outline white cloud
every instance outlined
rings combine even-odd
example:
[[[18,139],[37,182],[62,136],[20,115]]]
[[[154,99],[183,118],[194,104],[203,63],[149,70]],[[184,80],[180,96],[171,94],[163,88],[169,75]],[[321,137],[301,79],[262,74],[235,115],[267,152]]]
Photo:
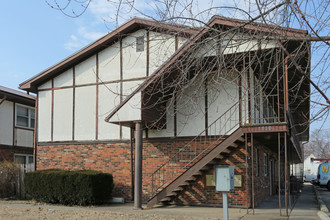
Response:
[[[89,40],[94,41],[98,39],[104,35],[104,33],[100,32],[88,31],[86,27],[81,27],[78,29],[78,33],[85,39]]]
[[[89,31],[87,27],[81,26],[79,26],[76,34],[72,34],[70,37],[70,38],[67,43],[65,43],[64,47],[65,49],[73,52],[85,46],[89,43],[98,39],[104,35],[106,33],[91,31]]]
[[[73,52],[82,47],[83,47],[85,42],[83,40],[79,40],[77,36],[73,35],[72,36],[71,34],[70,39],[67,43],[65,43],[64,47],[65,49]]]

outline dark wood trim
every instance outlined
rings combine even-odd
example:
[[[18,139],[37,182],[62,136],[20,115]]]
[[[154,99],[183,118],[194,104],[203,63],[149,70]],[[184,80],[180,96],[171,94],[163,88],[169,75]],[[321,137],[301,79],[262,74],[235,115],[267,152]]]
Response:
[[[174,92],[174,109],[173,107],[174,111],[174,137],[177,137],[177,92]]]
[[[79,85],[75,85],[75,86],[76,87],[80,87],[91,86],[98,85],[111,84],[123,82],[128,82],[133,81],[144,80],[148,78],[146,77],[136,77],[138,78],[125,79],[121,80],[107,81],[95,83],[88,83]],[[65,86],[61,87],[57,87],[53,88],[54,91],[55,90],[64,89],[73,88],[74,86]],[[53,89],[52,88],[47,88],[43,89],[39,89],[38,91],[51,91]]]
[[[123,81],[122,83],[123,77],[123,52],[122,37],[120,40],[120,103],[122,103],[123,99]],[[123,136],[122,132],[123,133],[122,125],[120,125],[120,138],[121,140]]]
[[[32,151],[31,155],[32,153],[33,155],[33,147],[21,146],[14,146],[14,147],[11,145],[0,144],[0,149],[7,149],[12,151],[11,153],[15,153],[13,151],[16,150],[28,150]]]
[[[34,135],[34,141],[33,145],[34,151],[33,153],[34,157],[34,166],[36,171],[37,169],[37,154],[38,150],[37,152],[38,135],[38,108],[39,96],[37,91],[37,95],[35,103],[35,124],[34,128],[35,126]]]
[[[53,130],[54,126],[53,127],[54,123],[54,88],[53,90],[54,86],[54,79],[51,79],[51,84],[52,88],[51,93],[52,97],[51,98],[51,141],[53,141],[53,134],[54,136],[53,132],[54,128]]]
[[[145,130],[145,139],[148,139],[149,138],[149,134],[148,133],[149,129],[147,128],[143,129]]]
[[[75,66],[72,67],[73,71],[73,99],[72,114],[72,140],[76,139],[75,138],[75,134],[74,136],[75,132],[75,87],[76,89],[75,80]]]
[[[13,133],[12,142],[12,146],[15,146],[15,139],[16,141],[15,137],[15,133],[16,121],[16,102],[13,102],[13,123],[12,127],[13,125],[12,129],[13,127],[12,135]]]
[[[239,125],[242,125],[242,113],[243,115],[242,110],[242,76],[240,72],[239,74],[238,82],[239,88]],[[245,69],[245,59],[243,59],[243,69]]]
[[[149,64],[150,54],[149,56],[150,50],[149,46],[150,40],[149,31],[147,31],[147,37],[146,35],[147,41],[146,56],[146,75],[148,78],[149,74]]]
[[[288,131],[288,129],[287,125],[261,125],[259,126],[254,126],[244,127],[243,130],[244,133],[265,133],[280,132],[284,132]]]
[[[205,114],[204,112],[205,126],[205,136],[208,136],[208,128],[207,130],[208,126],[208,79],[206,75],[204,82],[204,108]]]
[[[103,144],[110,144],[115,143],[113,144],[124,143],[130,143],[130,139],[115,139],[111,140],[105,140],[85,141],[46,141],[38,142],[38,145],[84,145]],[[177,138],[171,137],[161,137],[143,138],[143,142],[146,143],[155,143],[159,142],[164,143],[168,143],[180,141],[181,142],[187,141],[191,141],[195,136],[183,136],[181,137],[175,137]],[[220,137],[216,136],[210,136],[209,135],[208,140],[216,140]]]
[[[250,71],[250,67],[247,72],[247,78],[248,100],[248,120],[251,125],[252,122],[252,99],[251,88]],[[248,62],[250,66],[251,60],[251,54],[249,51],[249,62]]]
[[[135,142],[134,137],[134,129],[132,128],[130,128],[130,144],[131,150],[130,154],[131,158],[131,198],[133,202],[134,200],[134,140]]]
[[[32,128],[29,128],[17,126],[14,126],[14,129],[19,129],[24,130],[33,131],[36,129]]]
[[[54,145],[87,145],[104,144],[111,144],[126,143],[130,143],[130,140],[128,139],[124,139],[122,140],[119,139],[115,140],[106,140],[88,141],[48,141],[44,142],[44,141],[38,143],[39,146]]]
[[[84,60],[93,55],[97,52],[103,50],[106,46],[111,45],[118,40],[119,36],[126,36],[135,31],[141,29],[151,29],[156,32],[174,33],[178,33],[183,36],[188,38],[199,31],[199,29],[185,26],[175,25],[160,22],[146,19],[142,18],[134,18],[127,22],[103,37],[77,52],[73,54],[67,58],[30,79],[20,84],[20,89],[27,90],[32,92],[36,92],[36,86],[37,86],[55,76],[74,65]]]
[[[178,35],[175,35],[175,51],[179,50],[178,49]]]
[[[0,100],[0,106],[7,98],[7,96],[5,96],[1,99]]]
[[[95,139],[98,140],[98,105],[99,89],[99,83],[98,85],[99,77],[99,61],[98,52],[96,55],[96,107],[95,111],[96,111],[95,121],[96,119],[95,124]]]
[[[56,90],[63,89],[73,88],[73,86],[61,86],[63,87],[50,88],[38,89],[39,92],[46,91]]]
[[[186,46],[176,53],[175,53],[169,58],[167,62],[163,63],[149,78],[142,83],[129,95],[118,105],[113,110],[104,120],[109,121],[112,116],[124,105],[138,92],[145,89],[146,88],[157,79],[158,79],[159,74],[160,75],[165,71],[183,54],[193,45],[206,33],[207,33],[209,29],[205,28],[197,34],[186,44],[184,45]],[[216,23],[214,19],[213,21],[209,23],[210,28],[211,27]]]

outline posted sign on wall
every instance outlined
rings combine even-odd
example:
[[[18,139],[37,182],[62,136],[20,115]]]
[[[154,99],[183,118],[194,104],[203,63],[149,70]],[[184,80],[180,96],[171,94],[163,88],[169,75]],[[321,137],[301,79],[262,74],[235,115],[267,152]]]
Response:
[[[215,175],[216,191],[229,191],[233,189],[234,189],[234,166],[216,166],[215,169]]]

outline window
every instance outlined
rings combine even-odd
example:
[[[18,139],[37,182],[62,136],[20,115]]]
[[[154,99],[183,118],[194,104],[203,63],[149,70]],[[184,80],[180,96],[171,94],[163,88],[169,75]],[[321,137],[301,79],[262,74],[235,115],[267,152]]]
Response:
[[[268,156],[265,152],[264,154],[264,176],[267,176],[268,174]]]
[[[33,129],[34,128],[35,118],[35,111],[33,108],[17,104],[16,107],[16,126]]]
[[[141,37],[137,37],[136,40],[136,52],[140,52],[144,51],[144,36],[139,36]]]
[[[255,176],[258,176],[259,174],[259,154],[258,149],[255,149],[255,155],[256,167]]]
[[[33,155],[17,154],[15,154],[14,157],[14,162],[19,164],[23,167],[25,172],[26,172],[34,171],[34,159]]]

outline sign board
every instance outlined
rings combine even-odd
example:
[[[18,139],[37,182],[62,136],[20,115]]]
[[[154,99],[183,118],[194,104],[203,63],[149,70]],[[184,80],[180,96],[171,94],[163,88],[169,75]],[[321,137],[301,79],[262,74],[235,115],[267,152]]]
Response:
[[[234,166],[216,166],[215,169],[215,177],[216,191],[229,191],[233,189],[234,189]]]
[[[242,187],[242,175],[234,175],[234,187]]]

